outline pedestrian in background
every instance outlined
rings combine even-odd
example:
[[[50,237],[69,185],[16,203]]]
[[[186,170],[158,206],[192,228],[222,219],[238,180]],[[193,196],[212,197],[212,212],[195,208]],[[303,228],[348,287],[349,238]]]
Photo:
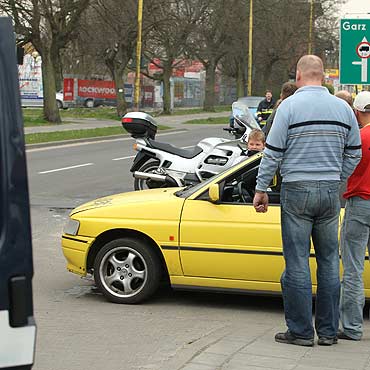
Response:
[[[257,119],[260,125],[260,126],[264,126],[266,122],[266,121],[272,112],[273,108],[275,104],[275,100],[273,99],[272,92],[271,90],[266,90],[265,97],[258,105],[256,115],[257,113]]]
[[[354,101],[354,107],[358,122],[361,128],[360,132],[362,144],[362,158],[352,175],[348,178],[347,190],[342,196],[347,199],[344,218],[341,229],[340,247],[343,267],[344,271],[343,275],[342,284],[340,306],[340,319],[343,330],[339,331],[337,338],[351,340],[359,340],[362,338],[363,310],[365,302],[363,279],[363,275],[366,247],[367,245],[370,254],[369,238],[370,236],[370,92],[366,91],[358,93]]]
[[[288,97],[294,94],[297,89],[297,87],[295,83],[291,82],[285,82],[282,86],[279,100],[277,101],[273,110],[271,114],[268,118],[265,125],[262,130],[265,133],[266,139],[271,129],[276,112],[277,109],[281,102]]]
[[[351,174],[361,158],[361,151],[359,130],[355,116],[348,104],[330,94],[326,87],[321,86],[324,74],[323,64],[319,56],[307,55],[298,60],[296,76],[297,91],[281,103],[277,111],[266,145],[258,173],[255,197],[253,203],[257,212],[266,212],[268,208],[268,196],[266,192],[279,164],[282,178],[281,195],[281,219],[283,251],[286,266],[281,278],[286,323],[289,330],[275,335],[276,342],[306,346],[314,346],[314,330],[312,322],[312,286],[309,262],[310,256],[310,238],[312,238],[317,265],[317,282],[315,316],[315,326],[319,345],[331,345],[337,342],[337,335],[339,320],[339,300],[340,292],[338,238],[338,227],[340,207],[339,196],[339,184]]]
[[[345,101],[349,104],[352,109],[353,107],[353,99],[351,93],[350,93],[346,90],[340,90],[334,95],[337,97],[344,100]]]

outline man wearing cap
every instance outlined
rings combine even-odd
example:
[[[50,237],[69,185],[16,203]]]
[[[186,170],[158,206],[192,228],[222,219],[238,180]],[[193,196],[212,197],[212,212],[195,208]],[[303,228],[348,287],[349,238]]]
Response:
[[[365,302],[363,280],[362,276],[364,268],[364,264],[366,249],[368,245],[370,255],[369,237],[370,235],[370,92],[364,91],[358,94],[354,101],[354,107],[358,122],[361,128],[360,132],[362,145],[362,158],[352,175],[348,178],[347,190],[342,196],[347,199],[344,218],[341,230],[341,242],[340,242],[342,261],[344,271],[341,288],[340,314],[340,318],[343,329],[338,332],[338,338],[350,340],[360,340],[362,336],[363,310]]]

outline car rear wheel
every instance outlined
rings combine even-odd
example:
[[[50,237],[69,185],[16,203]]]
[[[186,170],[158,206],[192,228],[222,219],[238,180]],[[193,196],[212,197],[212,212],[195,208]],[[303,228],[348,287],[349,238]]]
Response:
[[[109,301],[116,303],[132,304],[139,303],[149,298],[157,289],[160,281],[161,273],[161,263],[156,253],[151,245],[146,245],[142,241],[126,238],[121,238],[107,243],[97,254],[94,265],[94,278],[97,285],[100,290]]]
[[[63,103],[59,100],[57,100],[56,103],[57,103],[57,107],[58,109],[62,109],[63,107]]]

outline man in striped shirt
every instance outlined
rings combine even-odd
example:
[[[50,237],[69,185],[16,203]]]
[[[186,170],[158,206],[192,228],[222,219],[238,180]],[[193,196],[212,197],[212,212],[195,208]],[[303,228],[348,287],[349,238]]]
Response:
[[[331,345],[337,342],[337,335],[339,316],[338,312],[340,289],[338,243],[338,221],[340,211],[339,190],[340,182],[345,181],[353,171],[361,157],[361,144],[358,125],[353,112],[345,101],[331,95],[325,87],[321,86],[324,74],[323,63],[319,57],[312,55],[305,55],[298,61],[296,76],[297,91],[280,104],[266,144],[257,179],[256,192],[253,203],[257,212],[266,212],[268,208],[268,197],[266,191],[279,166],[282,178],[281,197],[281,217],[283,250],[286,266],[281,278],[286,323],[289,330],[275,335],[276,342],[307,346],[314,346],[314,330],[312,322],[312,287],[309,263],[310,253],[310,237],[313,242],[317,265],[317,293],[315,312],[315,326],[319,345]]]

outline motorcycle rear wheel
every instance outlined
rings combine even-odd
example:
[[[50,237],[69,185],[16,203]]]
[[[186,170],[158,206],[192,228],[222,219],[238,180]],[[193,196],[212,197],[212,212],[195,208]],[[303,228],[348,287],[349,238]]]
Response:
[[[158,188],[164,188],[168,186],[163,182],[151,180],[139,179],[135,178],[134,181],[134,189],[137,190],[142,190]],[[157,171],[159,167],[159,161],[150,161],[141,166],[138,170],[139,172],[152,173]]]

